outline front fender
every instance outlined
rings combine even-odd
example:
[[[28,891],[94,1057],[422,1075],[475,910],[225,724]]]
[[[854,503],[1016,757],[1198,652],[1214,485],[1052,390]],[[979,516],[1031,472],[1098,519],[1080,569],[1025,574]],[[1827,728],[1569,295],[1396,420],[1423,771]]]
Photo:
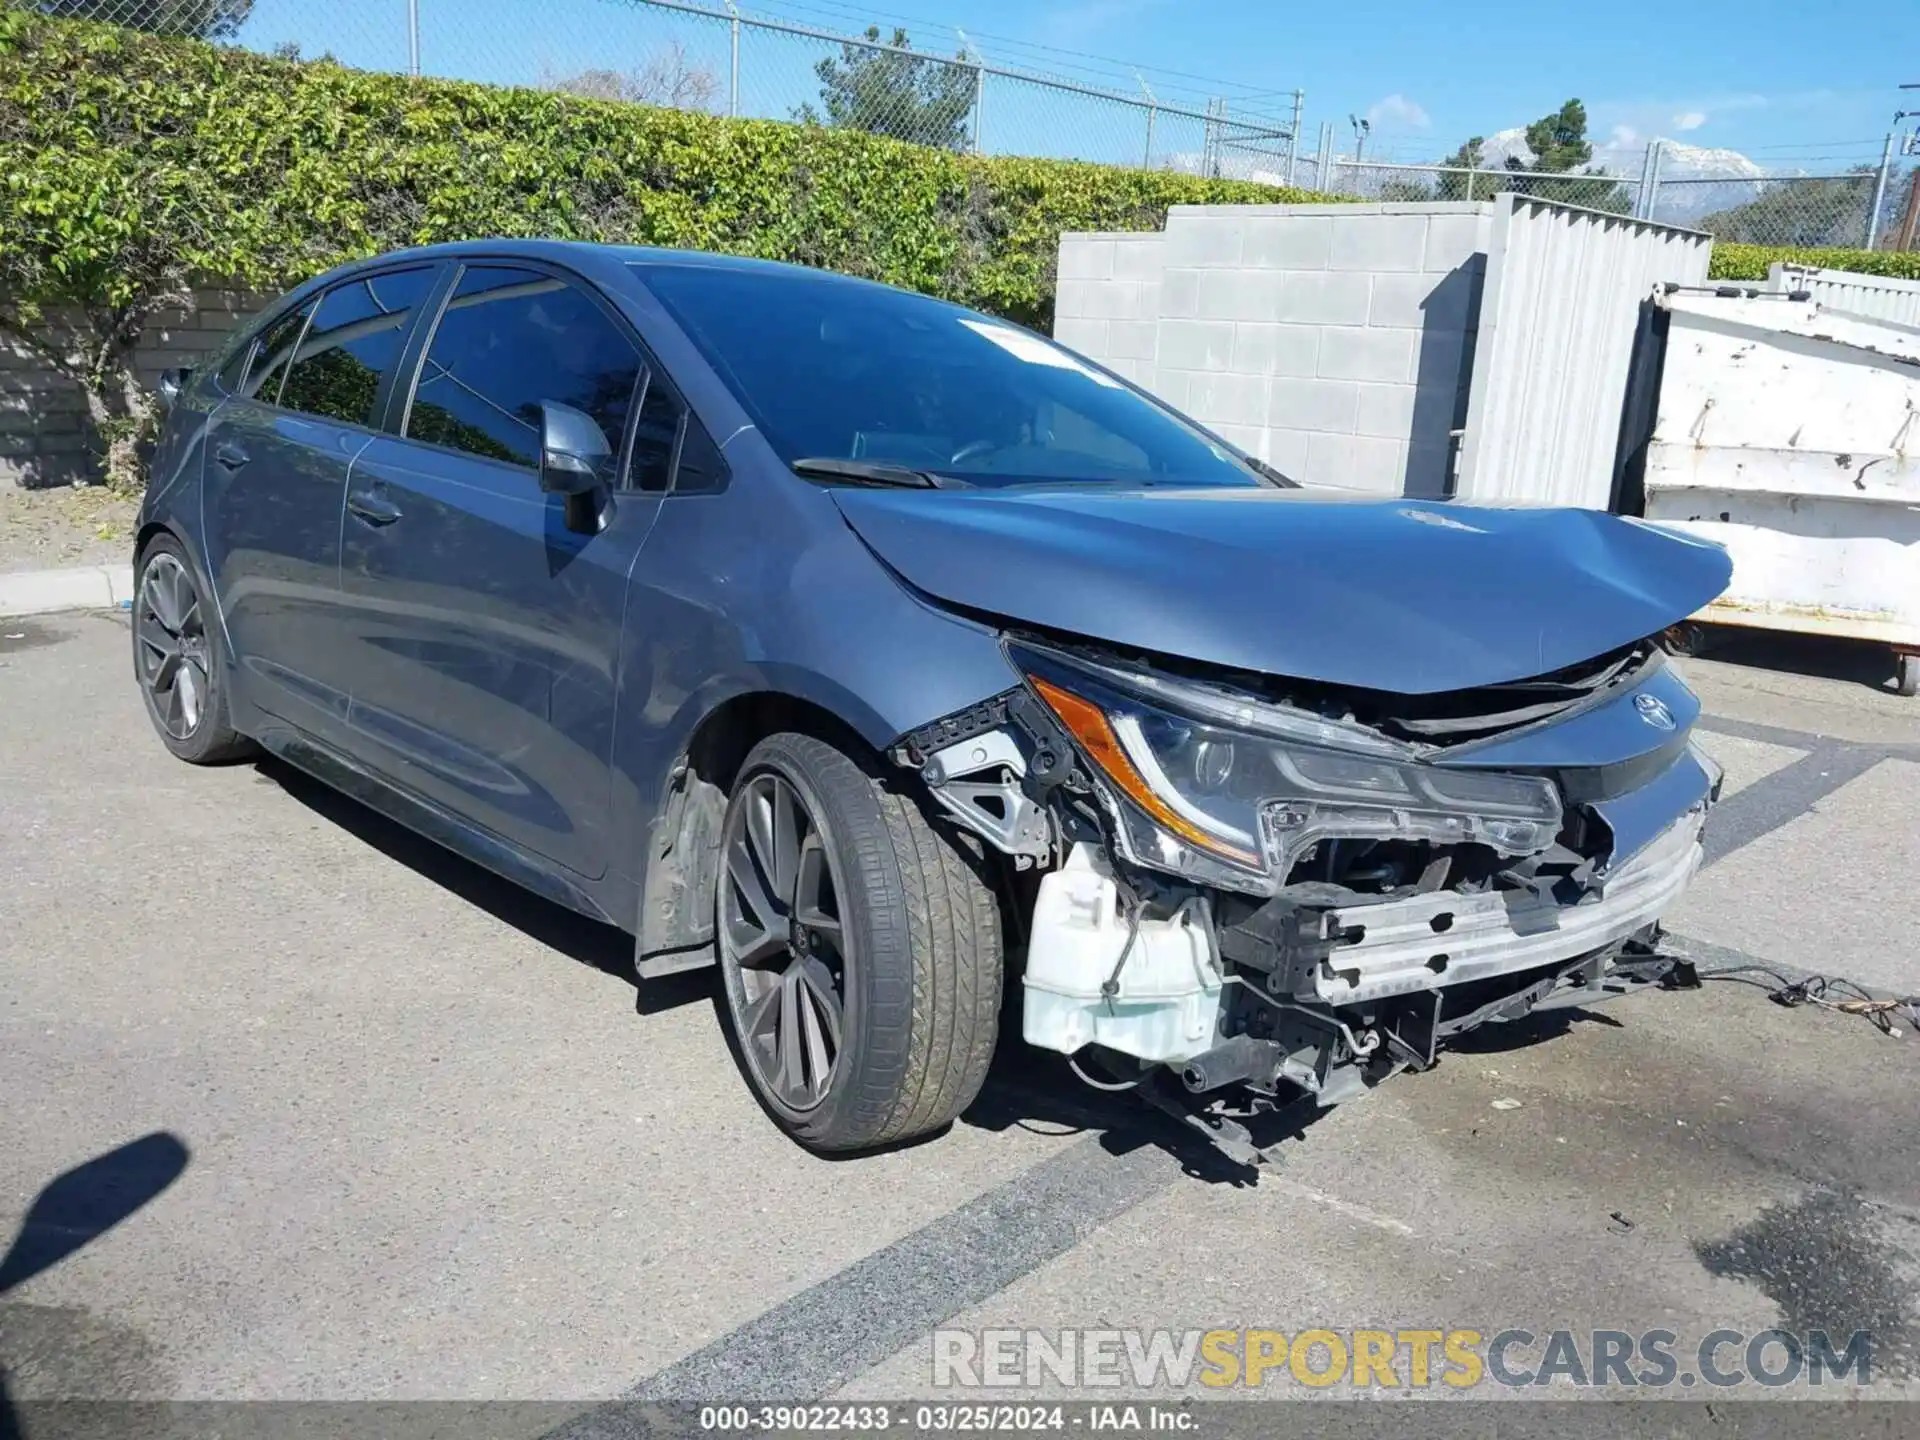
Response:
[[[702,724],[729,700],[755,692],[792,698],[829,713],[878,753],[905,732],[1002,692],[1018,682],[994,629],[936,607],[906,590],[844,525],[827,495],[787,478],[787,485],[742,483],[718,496],[668,499],[635,567],[626,611],[613,768],[615,847],[609,870],[629,876],[637,894],[644,889],[648,845],[670,778]]]

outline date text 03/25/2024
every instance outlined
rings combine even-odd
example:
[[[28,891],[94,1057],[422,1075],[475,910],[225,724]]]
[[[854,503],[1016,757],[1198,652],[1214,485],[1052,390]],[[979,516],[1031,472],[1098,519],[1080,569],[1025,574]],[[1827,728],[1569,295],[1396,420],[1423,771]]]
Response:
[[[925,1433],[1016,1433],[1079,1430],[1091,1432],[1186,1432],[1197,1428],[1198,1418],[1189,1407],[1166,1404],[1087,1404],[1071,1407],[1055,1404],[927,1403],[892,1405],[855,1403],[796,1405],[704,1405],[697,1416],[700,1430],[719,1433],[862,1432],[897,1430]]]

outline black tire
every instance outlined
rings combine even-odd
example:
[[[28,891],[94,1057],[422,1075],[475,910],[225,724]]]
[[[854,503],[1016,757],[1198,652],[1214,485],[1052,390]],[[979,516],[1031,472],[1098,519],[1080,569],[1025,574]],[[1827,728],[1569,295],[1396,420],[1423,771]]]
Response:
[[[226,763],[255,754],[254,743],[233,729],[228,695],[229,677],[222,627],[187,552],[173,536],[164,534],[155,537],[137,556],[131,633],[134,668],[149,718],[163,744],[178,758],[198,766]],[[165,669],[157,659],[162,641],[180,642],[155,606],[156,595],[149,591],[150,575],[157,588],[162,575],[177,583],[178,614],[188,638],[173,672],[176,678],[191,665],[191,688],[194,693],[190,724],[184,723],[178,679],[155,688]]]
[[[726,1018],[743,1073],[768,1114],[801,1144],[820,1152],[863,1150],[906,1140],[945,1127],[975,1099],[994,1051],[1002,994],[1002,935],[998,904],[980,853],[963,849],[971,837],[937,831],[915,799],[831,745],[809,736],[786,732],[766,738],[747,755],[729,801],[715,903]],[[778,1048],[778,1040],[755,1040],[748,1032],[748,971],[765,984],[781,956],[744,968],[727,907],[744,903],[732,877],[736,839],[748,821],[742,808],[780,782],[792,788],[814,826],[837,888],[836,920],[841,1005],[837,1051],[822,1097],[805,1106],[790,1103],[761,1072],[749,1046]],[[804,920],[809,908],[797,896],[787,908]]]

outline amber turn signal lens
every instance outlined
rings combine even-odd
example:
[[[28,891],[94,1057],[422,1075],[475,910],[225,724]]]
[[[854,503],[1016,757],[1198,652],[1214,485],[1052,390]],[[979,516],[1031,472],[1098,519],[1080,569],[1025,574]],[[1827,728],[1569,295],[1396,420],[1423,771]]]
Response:
[[[1261,862],[1256,855],[1222,841],[1177,813],[1148,786],[1122,745],[1104,711],[1098,705],[1036,676],[1029,677],[1034,689],[1088,755],[1123,793],[1165,830],[1200,849],[1242,866],[1257,867]]]

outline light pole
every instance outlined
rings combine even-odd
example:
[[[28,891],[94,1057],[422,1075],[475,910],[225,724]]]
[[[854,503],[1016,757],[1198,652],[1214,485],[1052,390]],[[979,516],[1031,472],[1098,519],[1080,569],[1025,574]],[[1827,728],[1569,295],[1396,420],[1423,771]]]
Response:
[[[1914,113],[1898,109],[1893,116],[1893,127],[1887,134],[1873,192],[1867,226],[1865,248],[1871,250],[1876,248],[1879,238],[1881,216],[1891,172],[1898,129],[1902,120]],[[1900,90],[1920,89],[1920,82],[1900,84]]]
[[[1351,114],[1349,118],[1356,140],[1355,161],[1356,165],[1364,160],[1364,147],[1371,130],[1370,120],[1358,117]]]
[[[1157,114],[1157,98],[1142,73],[1136,70],[1136,77],[1147,100],[1146,135],[1145,155],[1142,169],[1151,170],[1155,126]]]
[[[962,45],[960,57],[963,61],[971,54],[974,72],[975,90],[972,112],[972,149],[975,154],[983,153],[981,134],[984,108],[984,96],[985,58],[957,25],[954,30]]]
[[[739,116],[739,77],[741,26],[740,14],[733,0],[725,0],[730,19],[729,116],[735,118]]]
[[[1292,93],[1292,109],[1286,171],[1286,184],[1290,187],[1295,184],[1297,161],[1304,110],[1304,91],[1297,87]]]

